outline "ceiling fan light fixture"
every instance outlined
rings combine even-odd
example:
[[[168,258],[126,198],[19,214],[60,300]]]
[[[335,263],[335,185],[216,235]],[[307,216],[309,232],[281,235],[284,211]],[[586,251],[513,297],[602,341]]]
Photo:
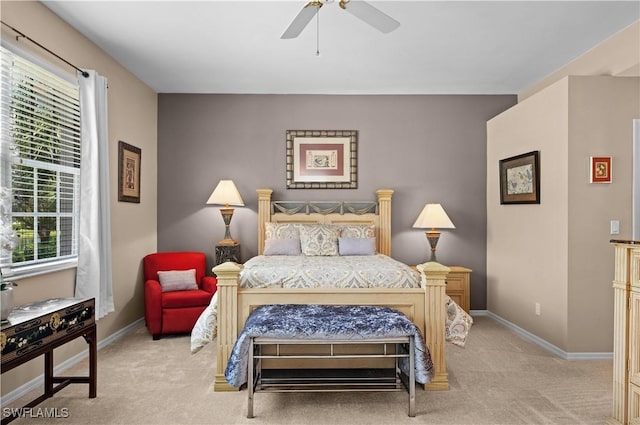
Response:
[[[388,33],[398,28],[400,23],[375,7],[364,1],[339,0],[339,6],[364,22],[372,26],[383,33]],[[282,35],[280,39],[289,39],[298,37],[314,16],[318,14],[319,9],[326,3],[331,3],[335,0],[321,0],[323,1],[314,0],[307,3],[294,19]]]

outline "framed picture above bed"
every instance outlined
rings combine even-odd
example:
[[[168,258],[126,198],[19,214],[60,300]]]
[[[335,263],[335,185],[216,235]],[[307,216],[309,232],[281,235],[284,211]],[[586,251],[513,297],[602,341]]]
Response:
[[[500,204],[540,204],[540,183],[539,154],[538,150],[526,153],[503,159],[499,161],[500,177]]]
[[[357,189],[357,150],[358,132],[354,130],[286,130],[286,189]]]

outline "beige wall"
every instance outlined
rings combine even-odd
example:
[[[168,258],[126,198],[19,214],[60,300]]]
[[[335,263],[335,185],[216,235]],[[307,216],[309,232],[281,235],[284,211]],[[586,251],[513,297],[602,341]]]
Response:
[[[609,243],[609,221],[615,219],[620,220],[620,237],[631,238],[631,183],[632,119],[640,117],[640,86],[636,77],[640,76],[640,21],[637,21],[520,94],[517,105],[488,122],[487,191],[487,309],[569,353],[611,352],[613,322],[611,281],[613,277],[613,251]],[[541,156],[541,205],[499,205],[498,162],[502,158],[538,149]],[[613,156],[614,180],[610,185],[588,184],[589,156]],[[541,316],[535,316],[535,302],[541,303]]]
[[[116,311],[97,321],[99,341],[120,330],[143,316],[141,257],[156,250],[157,240],[156,226],[157,220],[157,94],[92,43],[65,23],[39,2],[10,2],[2,0],[0,7],[2,20],[44,45],[77,66],[95,70],[107,77],[109,85],[109,152],[111,183],[111,209],[114,299]],[[119,139],[142,149],[141,184],[141,204],[117,202],[117,160]],[[73,297],[75,273],[73,269],[18,281],[19,286],[15,290],[16,303],[20,304],[51,297]],[[40,358],[2,375],[2,394],[4,395],[43,373]],[[18,44],[21,49],[27,50],[67,72],[74,73],[73,69],[24,40]],[[55,351],[55,360],[57,364],[78,353],[87,346],[80,340]],[[14,40],[16,35],[3,29],[3,40]]]
[[[567,87],[569,82],[565,79],[503,113],[488,122],[487,177],[487,304],[488,310],[559,347],[566,347],[567,311],[567,286],[568,236],[567,232],[568,208],[567,160],[568,156]],[[535,150],[540,151],[540,204],[501,205],[499,194],[499,160]],[[535,302],[541,305],[541,316],[535,316]]]
[[[611,285],[614,273],[614,251],[608,240],[618,237],[610,235],[610,220],[620,220],[620,236],[630,239],[632,234],[632,147],[633,133],[632,120],[640,117],[640,78],[628,77],[569,77],[569,84],[569,228],[569,281],[568,342],[567,351],[573,352],[590,351],[612,351],[613,310],[613,292]],[[613,182],[609,184],[589,184],[589,160],[590,156],[612,156]]]
[[[613,250],[610,244],[609,223],[612,219],[620,220],[621,237],[631,238],[632,119],[640,116],[640,79],[632,77],[567,77],[544,89],[488,122],[487,189],[488,221],[487,266],[488,310],[536,335],[567,353],[608,352],[612,351],[613,306],[611,284],[613,276]],[[498,160],[533,150],[540,150],[541,201],[540,205],[499,205]],[[614,182],[606,185],[589,183],[589,156],[613,156]],[[535,303],[541,303],[541,315],[535,315]]]

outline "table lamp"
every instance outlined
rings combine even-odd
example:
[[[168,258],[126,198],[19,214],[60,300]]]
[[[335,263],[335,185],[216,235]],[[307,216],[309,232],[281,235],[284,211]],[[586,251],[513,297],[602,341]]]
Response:
[[[219,245],[236,245],[239,243],[230,236],[230,223],[234,212],[234,208],[230,208],[230,205],[239,206],[244,206],[244,203],[235,185],[232,180],[220,180],[207,201],[207,204],[220,205],[225,205],[225,207],[220,209],[225,225],[225,236],[223,240],[219,241]]]
[[[426,204],[417,219],[413,225],[413,228],[423,228],[432,229],[425,232],[427,238],[431,247],[431,256],[430,261],[436,261],[436,246],[440,236],[440,232],[434,229],[449,228],[456,228],[440,204]]]

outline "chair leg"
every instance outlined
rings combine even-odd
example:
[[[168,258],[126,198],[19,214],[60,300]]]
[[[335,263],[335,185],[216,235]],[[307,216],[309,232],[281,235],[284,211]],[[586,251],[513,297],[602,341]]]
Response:
[[[161,336],[160,334],[156,334],[152,335],[153,340],[159,340]]]

